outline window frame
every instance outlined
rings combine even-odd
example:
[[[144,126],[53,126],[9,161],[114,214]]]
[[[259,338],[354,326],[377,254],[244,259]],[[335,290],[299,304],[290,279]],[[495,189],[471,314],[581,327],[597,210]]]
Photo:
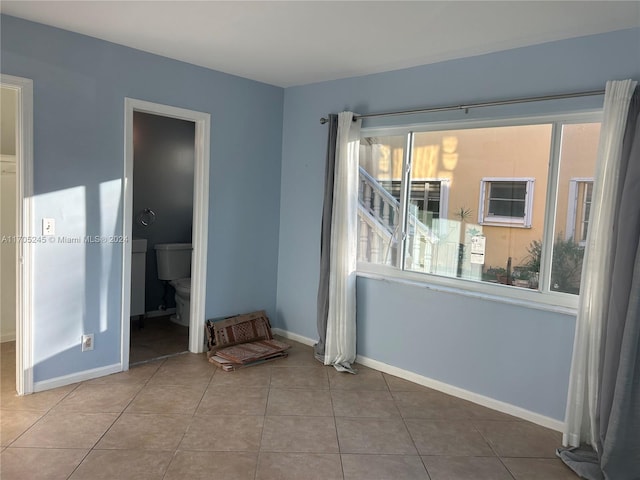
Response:
[[[518,228],[531,228],[532,221],[534,188],[535,179],[530,177],[483,177],[480,182],[480,197],[478,207],[478,224],[486,226],[504,226]],[[502,182],[525,183],[524,217],[490,216],[488,210],[489,203],[491,199],[489,194],[492,184]]]
[[[389,265],[358,262],[356,273],[360,277],[380,279],[443,292],[491,300],[503,303],[520,305],[537,309],[573,315],[577,311],[579,295],[570,294],[551,290],[551,260],[558,201],[559,172],[563,125],[602,122],[602,109],[587,109],[582,111],[526,116],[435,122],[414,123],[401,125],[362,127],[360,137],[407,135],[407,141],[404,156],[404,167],[411,165],[411,154],[413,146],[413,134],[422,132],[550,124],[552,128],[547,185],[545,196],[544,224],[542,238],[544,247],[541,258],[541,271],[537,290],[412,271],[403,269],[404,259],[397,265]],[[409,168],[403,168],[403,189],[407,191],[410,174]],[[398,231],[396,239],[399,243],[399,250],[403,252],[404,231]],[[401,213],[406,210],[407,194],[401,198]]]
[[[593,187],[594,177],[572,177],[569,181],[569,186],[567,208],[567,216],[565,232],[565,239],[568,240],[572,238],[580,232],[576,232],[578,206],[582,203],[581,212],[581,217],[580,225],[582,226],[585,221],[585,212],[584,203],[587,197],[579,198],[580,192],[580,184],[587,184],[591,184]],[[586,240],[581,240],[576,243],[582,247],[586,246]]]

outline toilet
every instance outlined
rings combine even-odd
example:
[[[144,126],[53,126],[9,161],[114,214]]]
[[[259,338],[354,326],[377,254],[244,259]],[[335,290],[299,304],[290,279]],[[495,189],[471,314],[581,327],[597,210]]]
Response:
[[[158,279],[169,281],[169,283],[175,290],[176,314],[169,317],[171,321],[180,325],[189,327],[190,323],[191,257],[192,253],[192,243],[168,243],[166,244],[156,244],[155,246],[158,274]]]

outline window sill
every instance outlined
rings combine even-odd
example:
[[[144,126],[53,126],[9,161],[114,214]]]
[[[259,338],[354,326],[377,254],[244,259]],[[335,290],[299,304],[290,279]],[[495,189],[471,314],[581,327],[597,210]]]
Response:
[[[554,292],[544,293],[537,290],[530,290],[518,287],[454,278],[423,274],[417,272],[403,271],[389,266],[364,263],[358,263],[356,275],[361,277],[414,286],[440,292],[492,301],[573,316],[577,316],[578,296]]]

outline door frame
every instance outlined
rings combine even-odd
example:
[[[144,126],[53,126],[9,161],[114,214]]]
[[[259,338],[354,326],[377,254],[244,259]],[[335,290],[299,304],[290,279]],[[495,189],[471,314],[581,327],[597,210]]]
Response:
[[[195,155],[192,242],[193,246],[191,276],[189,351],[195,353],[202,353],[204,349],[204,328],[206,289],[206,275],[208,236],[210,139],[211,114],[126,97],[124,110],[125,120],[123,203],[123,232],[126,239],[123,250],[121,346],[121,360],[123,372],[129,368],[131,263],[131,254],[133,195],[133,163],[134,159],[133,138],[133,115],[134,111],[195,122]]]
[[[33,393],[33,310],[32,305],[33,269],[33,250],[31,240],[35,234],[33,219],[33,80],[5,74],[0,74],[1,87],[13,89],[17,93],[16,124],[16,227],[17,244],[16,267],[16,389],[18,396]]]

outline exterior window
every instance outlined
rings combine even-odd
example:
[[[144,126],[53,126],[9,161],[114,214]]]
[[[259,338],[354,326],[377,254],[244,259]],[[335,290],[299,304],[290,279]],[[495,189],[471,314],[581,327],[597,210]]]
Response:
[[[358,249],[359,271],[406,276],[416,281],[415,273],[429,275],[429,280],[474,290],[473,285],[497,285],[489,288],[509,296],[527,295],[525,291],[578,293],[585,237],[588,230],[599,128],[600,123],[570,123],[587,117],[573,116],[565,121],[444,130],[402,131],[398,128],[364,130],[360,146],[359,239]],[[456,283],[446,279],[460,279],[477,283]],[[555,214],[555,222],[547,218]]]
[[[518,225],[531,228],[531,211],[533,203],[533,191],[534,179],[521,179],[483,178],[480,189],[479,214],[478,220],[480,224],[513,225]]]

